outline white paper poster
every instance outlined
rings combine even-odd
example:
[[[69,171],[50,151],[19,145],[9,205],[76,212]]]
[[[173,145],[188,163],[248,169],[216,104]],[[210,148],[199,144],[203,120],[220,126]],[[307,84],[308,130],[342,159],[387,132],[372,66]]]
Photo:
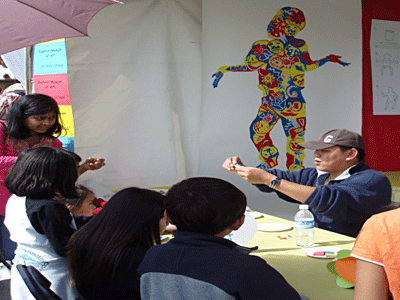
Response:
[[[25,88],[26,86],[26,48],[23,48],[18,50],[4,54],[1,56],[8,68],[15,76],[21,83]]]
[[[400,22],[379,20],[372,20],[372,25],[370,46],[371,52],[372,77],[373,91],[373,111],[374,115],[400,115],[400,104],[398,103],[400,92]]]

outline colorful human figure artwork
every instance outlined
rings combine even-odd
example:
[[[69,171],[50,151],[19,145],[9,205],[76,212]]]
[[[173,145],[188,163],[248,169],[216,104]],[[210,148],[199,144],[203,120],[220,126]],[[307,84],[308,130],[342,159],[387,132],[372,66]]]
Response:
[[[267,30],[270,40],[261,40],[254,42],[246,58],[244,64],[231,66],[221,66],[214,75],[213,88],[217,87],[225,72],[249,72],[258,71],[258,87],[262,92],[261,105],[255,118],[250,127],[250,138],[258,150],[261,163],[258,167],[266,169],[275,167],[278,163],[279,152],[271,140],[270,133],[279,120],[281,120],[287,142],[286,165],[288,170],[297,170],[303,168],[304,150],[297,145],[303,142],[306,128],[306,104],[302,94],[305,84],[305,72],[314,70],[329,62],[338,63],[344,66],[350,65],[340,60],[340,56],[331,54],[322,59],[313,61],[308,51],[308,46],[304,40],[295,37],[306,25],[305,16],[301,10],[293,7],[282,7],[268,25]]]

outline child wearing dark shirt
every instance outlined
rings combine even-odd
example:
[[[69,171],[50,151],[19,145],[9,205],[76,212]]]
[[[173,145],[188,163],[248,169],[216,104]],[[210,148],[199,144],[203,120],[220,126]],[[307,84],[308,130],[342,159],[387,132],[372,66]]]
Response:
[[[78,176],[77,163],[82,159],[77,155],[61,148],[37,147],[22,152],[11,169],[5,180],[5,185],[12,194],[6,205],[6,211],[5,224],[10,232],[10,237],[17,245],[11,273],[11,295],[13,299],[33,299],[15,266],[18,264],[31,265],[40,271],[51,283],[51,289],[64,300],[75,300],[78,296],[75,288],[70,285],[70,278],[66,260],[66,247],[68,240],[77,228],[73,217],[66,206],[71,200],[79,197],[75,185]]]
[[[241,191],[231,184],[221,179],[201,177],[187,179],[173,186],[166,195],[166,220],[177,227],[173,239],[163,245],[153,247],[147,251],[146,255],[138,271],[141,276],[141,299],[272,299],[301,299],[300,296],[278,272],[259,257],[242,253],[243,248],[223,237],[235,230],[238,230],[245,221],[246,197]]]

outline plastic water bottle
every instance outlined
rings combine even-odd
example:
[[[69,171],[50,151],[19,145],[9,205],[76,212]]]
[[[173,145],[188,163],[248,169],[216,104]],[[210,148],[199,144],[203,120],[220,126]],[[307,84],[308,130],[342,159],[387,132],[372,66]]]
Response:
[[[300,210],[296,213],[295,218],[295,228],[296,242],[297,246],[302,247],[311,247],[314,243],[314,218],[312,214],[308,209],[308,204],[302,204],[298,206]]]

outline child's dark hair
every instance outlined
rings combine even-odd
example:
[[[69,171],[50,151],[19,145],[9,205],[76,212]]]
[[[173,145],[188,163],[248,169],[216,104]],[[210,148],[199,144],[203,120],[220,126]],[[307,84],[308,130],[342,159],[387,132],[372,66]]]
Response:
[[[181,231],[194,232],[212,235],[218,234],[233,224],[244,214],[247,204],[246,197],[243,192],[230,183],[221,179],[204,177],[198,177],[196,178],[190,178],[174,185],[168,192],[166,196],[166,211],[172,222]]]
[[[17,139],[24,139],[30,137],[31,135],[30,131],[24,123],[25,119],[32,115],[39,115],[53,112],[56,114],[56,118],[55,122],[43,135],[47,137],[51,137],[55,134],[59,136],[61,134],[62,128],[59,119],[60,114],[58,105],[52,97],[42,94],[30,94],[23,96],[14,103],[9,110],[6,118],[7,122],[6,128],[6,133],[11,137]]]
[[[76,154],[65,149],[44,147],[37,147],[22,152],[14,163],[5,179],[5,184],[10,193],[20,196],[25,196],[32,199],[51,199],[55,198],[56,192],[63,198],[78,198],[79,196],[76,190],[75,185],[78,175],[76,163],[81,161],[81,158]]]
[[[66,205],[71,205],[78,208],[82,206],[85,201],[86,198],[90,195],[94,195],[94,192],[86,187],[82,185],[79,184],[75,186],[76,191],[78,194],[78,198],[67,198],[69,199],[64,198],[60,195],[57,192],[55,198],[60,202],[65,204]]]
[[[86,198],[90,195],[94,195],[94,192],[88,188],[82,185],[76,185],[76,190],[79,196],[78,198],[68,199],[65,200],[64,204],[69,205],[79,208],[83,205]]]
[[[115,194],[94,218],[71,236],[68,245],[68,258],[71,274],[78,292],[85,298],[98,299],[103,298],[106,292],[112,290],[112,284],[109,278],[115,278],[117,271],[115,267],[119,265],[127,250],[134,259],[136,249],[141,245],[149,248],[156,244],[161,244],[159,223],[164,213],[164,196],[156,191],[131,187],[124,189]]]

